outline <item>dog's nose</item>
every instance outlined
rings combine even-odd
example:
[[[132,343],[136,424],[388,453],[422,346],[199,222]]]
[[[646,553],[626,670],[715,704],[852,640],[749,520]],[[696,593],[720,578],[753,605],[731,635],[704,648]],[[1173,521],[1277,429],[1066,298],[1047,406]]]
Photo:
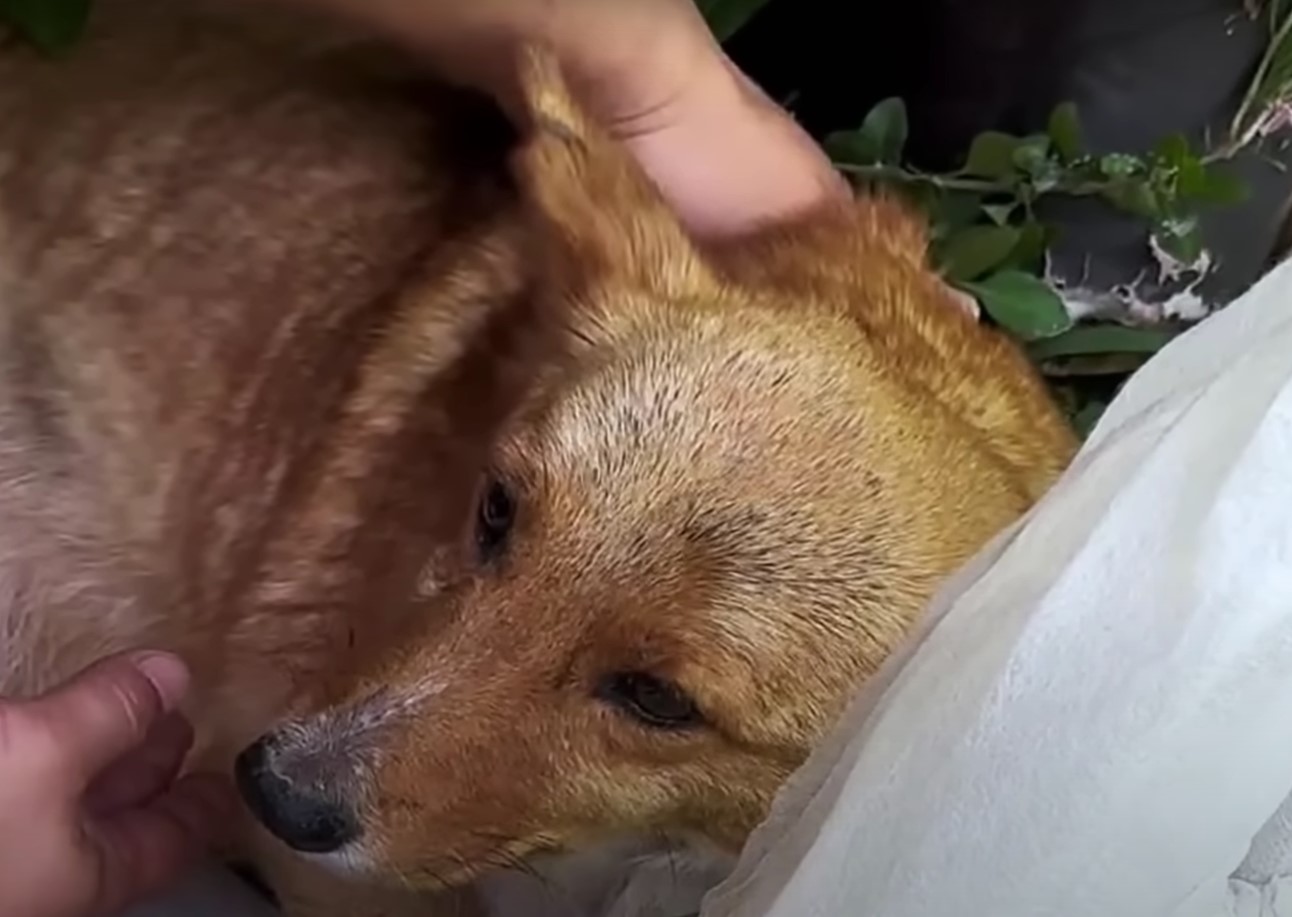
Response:
[[[270,833],[296,851],[311,853],[328,853],[339,849],[359,836],[360,828],[355,814],[342,804],[328,797],[325,789],[296,782],[277,765],[273,737],[265,736],[253,743],[238,756],[235,763],[235,779],[240,793],[254,815]]]

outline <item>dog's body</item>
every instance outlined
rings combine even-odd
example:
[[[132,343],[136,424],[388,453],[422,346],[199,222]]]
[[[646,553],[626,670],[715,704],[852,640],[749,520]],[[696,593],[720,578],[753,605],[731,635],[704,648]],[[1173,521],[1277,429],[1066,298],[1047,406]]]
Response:
[[[717,251],[690,243],[625,157],[584,122],[539,62],[526,82],[536,130],[510,169],[514,136],[488,105],[423,83],[407,63],[298,21],[179,0],[102,0],[89,42],[62,62],[6,47],[0,58],[0,684],[6,692],[35,692],[109,650],[148,644],[181,651],[194,667],[202,754],[216,766],[283,722],[256,766],[243,758],[239,776],[262,822],[329,868],[438,888],[535,854],[595,848],[612,837],[655,837],[733,852],[860,681],[903,636],[937,582],[1041,494],[1071,455],[1072,439],[1025,362],[1001,338],[965,317],[923,263],[923,238],[897,206],[877,201],[824,212]],[[306,836],[262,778],[292,769],[295,784],[321,787],[337,837]],[[278,887],[294,911],[383,912],[369,891],[348,905],[291,858]]]

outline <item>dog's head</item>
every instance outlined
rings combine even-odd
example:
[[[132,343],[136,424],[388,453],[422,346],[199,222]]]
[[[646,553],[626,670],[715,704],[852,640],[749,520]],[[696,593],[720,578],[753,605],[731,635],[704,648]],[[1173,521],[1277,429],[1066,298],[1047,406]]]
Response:
[[[897,204],[872,199],[811,216],[718,251],[690,240],[629,157],[582,119],[546,63],[535,56],[527,83],[535,125],[516,167],[535,228],[536,295],[560,301],[569,317],[569,352],[542,374],[499,432],[456,543],[428,564],[436,589],[413,636],[349,686],[346,698],[280,726],[243,754],[239,766],[244,792],[265,824],[290,845],[355,869],[429,885],[462,881],[483,869],[624,835],[700,838],[735,850],[859,685],[901,639],[942,577],[1026,508],[1066,459],[1069,437],[1020,357],[964,313],[924,263],[924,239]]]

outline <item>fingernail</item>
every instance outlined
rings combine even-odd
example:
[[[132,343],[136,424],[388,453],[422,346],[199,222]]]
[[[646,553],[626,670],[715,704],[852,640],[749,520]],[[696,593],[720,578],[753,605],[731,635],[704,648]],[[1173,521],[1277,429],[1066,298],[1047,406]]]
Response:
[[[178,657],[165,653],[148,652],[133,657],[133,662],[138,669],[153,685],[161,699],[166,710],[172,710],[179,704],[188,688],[189,674],[187,667]]]

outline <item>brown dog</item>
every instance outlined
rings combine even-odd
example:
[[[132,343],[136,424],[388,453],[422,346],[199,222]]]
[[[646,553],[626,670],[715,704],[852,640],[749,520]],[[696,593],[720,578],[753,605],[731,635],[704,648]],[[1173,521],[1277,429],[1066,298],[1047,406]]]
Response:
[[[424,82],[397,56],[291,18],[187,0],[101,0],[90,42],[57,63],[12,46],[0,53],[0,549],[5,691],[36,691],[109,650],[144,644],[177,649],[194,665],[203,753],[220,767],[233,763],[251,809],[278,839],[263,849],[292,913],[381,913],[394,905],[365,890],[351,902],[317,868],[417,890],[461,885],[489,868],[646,837],[697,850],[735,851],[854,691],[904,635],[941,579],[1040,496],[1070,458],[1074,440],[1026,362],[1003,338],[966,317],[924,263],[921,229],[894,203],[866,198],[717,250],[691,242],[628,157],[583,120],[541,55],[530,60],[525,83],[533,124],[520,145],[490,106]]]

